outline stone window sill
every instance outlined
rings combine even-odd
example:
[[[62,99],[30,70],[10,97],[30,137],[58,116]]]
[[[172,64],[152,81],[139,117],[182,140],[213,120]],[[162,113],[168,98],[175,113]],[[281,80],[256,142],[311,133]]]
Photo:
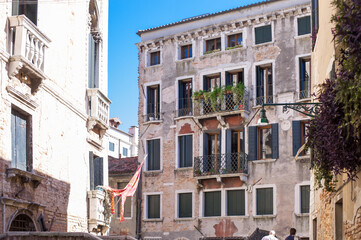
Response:
[[[181,62],[194,60],[196,58],[194,57],[190,57],[192,58],[188,58],[180,59],[176,60],[176,62]]]
[[[301,102],[299,103],[306,102],[311,102],[312,99],[310,98],[302,98],[304,99],[300,99],[296,100],[296,103],[298,103]]]
[[[152,171],[146,170],[148,171],[144,171],[144,175],[147,177],[153,177],[163,173],[163,170],[156,170]]]
[[[300,39],[305,38],[309,39],[311,36],[311,34],[303,34],[305,35],[300,35],[294,36],[294,39]]]
[[[11,179],[12,178],[18,178],[20,179],[22,183],[27,183],[31,182],[34,188],[37,188],[40,184],[44,177],[37,175],[31,172],[24,171],[16,168],[7,168],[6,170],[6,174],[7,178]]]
[[[173,119],[177,121],[178,120],[179,120],[191,118],[195,117],[192,115],[187,115],[189,116],[184,116],[176,117]]]
[[[143,219],[144,222],[163,222],[163,218],[156,218],[154,219]]]
[[[147,121],[143,123],[144,125],[149,124],[156,124],[161,123],[164,121],[162,120],[150,120],[148,121]]]
[[[300,160],[298,161],[303,160],[310,160],[310,155],[305,155],[303,156],[295,157],[295,160]]]
[[[252,217],[258,219],[263,219],[276,218],[277,215],[256,215]]]
[[[178,172],[182,172],[186,171],[193,170],[193,167],[185,167],[181,168],[176,168],[175,171]]]
[[[195,218],[175,218],[174,221],[191,221],[195,220]]]
[[[252,163],[257,164],[268,163],[275,162],[278,160],[276,159],[263,159],[261,160],[256,160],[252,161]]]
[[[163,65],[161,64],[158,64],[154,65],[150,65],[145,67],[145,69],[150,69],[160,67]]]
[[[253,47],[258,48],[256,47],[261,47],[265,46],[272,45],[274,44],[274,40],[270,42],[267,42],[258,44],[254,44]]]
[[[295,216],[298,217],[309,217],[309,213],[295,213]]]

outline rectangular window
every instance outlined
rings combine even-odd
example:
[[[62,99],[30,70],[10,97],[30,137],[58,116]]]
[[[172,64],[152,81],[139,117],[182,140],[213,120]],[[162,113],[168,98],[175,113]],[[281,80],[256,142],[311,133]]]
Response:
[[[219,50],[220,52],[221,48],[221,38],[216,38],[214,39],[206,40],[206,52],[211,52],[215,50]]]
[[[159,219],[160,217],[160,195],[147,195],[147,218],[150,219]]]
[[[310,58],[305,59],[301,58],[299,60],[299,64],[300,80],[299,85],[300,89],[299,96],[300,99],[310,98],[311,84],[311,62]]]
[[[147,143],[147,151],[148,155],[147,160],[147,170],[149,171],[160,170],[160,139],[156,139],[152,140],[148,140]]]
[[[301,35],[310,34],[311,30],[311,23],[310,16],[306,16],[297,19],[298,29],[298,33],[299,37]]]
[[[227,193],[227,216],[244,216],[245,214],[245,190],[228,190]]]
[[[158,51],[150,53],[150,64],[151,66],[155,65],[159,65],[160,63],[160,51]]]
[[[147,89],[147,111],[146,120],[149,121],[159,120],[160,118],[160,85],[155,85],[153,86],[148,86]]]
[[[310,186],[308,185],[304,185],[306,186],[300,186],[300,213],[309,213],[310,199]]]
[[[228,36],[228,44],[227,46],[229,47],[242,46],[243,41],[242,34],[243,33],[238,33],[240,34],[236,34]]]
[[[272,40],[272,27],[271,25],[268,25],[264,26],[255,28],[255,44],[260,44],[273,41]]]
[[[90,189],[92,190],[96,189],[97,186],[102,186],[103,184],[103,158],[95,155],[93,155],[93,152],[89,152],[89,157],[90,177]]]
[[[32,171],[32,160],[31,151],[32,153],[31,140],[32,136],[31,135],[31,118],[19,112],[12,108],[11,115],[11,126],[12,148],[12,167],[20,169],[24,171]]]
[[[272,130],[271,126],[266,126],[264,127],[259,127],[258,130],[259,141],[258,146],[258,153],[259,159],[271,159],[272,157]]]
[[[235,86],[239,83],[244,83],[244,74],[243,70],[244,69],[240,70],[226,72],[226,86],[232,85],[230,86]]]
[[[228,129],[226,131],[226,169],[225,169],[227,173],[237,173],[242,171],[245,170],[246,165],[244,155],[244,132],[242,129],[238,130],[234,130]]]
[[[16,1],[12,1],[12,14],[13,16],[20,15],[24,15],[36,25],[37,25],[37,14],[38,8],[37,10],[38,2],[37,0],[14,0]]]
[[[88,66],[88,87],[91,88],[99,88],[99,42],[95,40],[94,36],[91,34],[89,34],[89,47]]]
[[[205,173],[216,174],[218,173],[220,168],[221,150],[221,136],[220,132],[216,133],[204,133],[203,146],[204,144],[203,155],[203,170]]]
[[[109,142],[109,151],[114,152],[114,148],[115,146],[113,142]]]
[[[192,80],[190,79],[185,80],[179,81],[179,92],[178,111],[178,116],[191,116],[192,114]]]
[[[128,149],[123,147],[123,156],[126,157],[128,156]]]
[[[307,138],[307,126],[308,122],[306,121],[292,121],[292,125],[293,145],[293,156],[296,156],[300,148],[306,143]],[[302,156],[310,154],[309,149],[308,151],[304,150],[298,154],[298,156]]]
[[[192,44],[188,44],[190,45],[181,46],[181,59],[192,58]]]
[[[127,197],[124,206],[124,217],[126,218],[130,218],[132,217],[131,212],[132,197]],[[115,201],[119,203],[117,204],[116,209],[116,214],[117,218],[120,218],[120,214],[121,202],[120,197],[116,197]],[[124,189],[126,187],[127,183],[122,182],[118,182],[117,185],[117,189]]]
[[[193,206],[192,199],[192,193],[182,193],[178,194],[178,217],[181,218],[191,218],[192,216],[192,204]]]
[[[205,192],[204,195],[204,216],[207,217],[217,216],[221,216],[221,191],[216,191],[212,192]]]
[[[192,135],[187,135],[183,136],[179,136],[178,138],[179,158],[179,168],[190,167],[192,167],[193,153],[193,144]]]
[[[273,188],[260,188],[256,189],[256,214],[259,215],[273,215]]]
[[[272,64],[264,66],[257,66],[256,69],[256,78],[257,82],[256,91],[256,103],[257,105],[261,105],[264,103],[273,103],[273,79],[272,68]]]
[[[215,75],[209,76],[204,76],[204,82],[203,87],[204,91],[208,91],[206,92],[212,91],[212,89],[216,87],[220,87],[221,85],[221,75],[220,73]]]

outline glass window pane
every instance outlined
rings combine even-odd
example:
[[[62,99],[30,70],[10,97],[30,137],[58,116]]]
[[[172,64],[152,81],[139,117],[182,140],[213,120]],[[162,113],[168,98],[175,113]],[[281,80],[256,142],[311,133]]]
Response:
[[[260,159],[263,159],[272,158],[272,129],[270,128],[262,128],[264,129],[260,129],[260,151]]]
[[[231,190],[227,191],[227,215],[230,216],[241,215],[245,215],[245,191],[243,190]]]
[[[230,47],[234,47],[236,45],[235,40],[235,35],[231,35],[230,37],[229,35],[229,41],[228,46]]]
[[[179,218],[188,218],[192,217],[192,193],[182,193],[180,194],[179,195],[179,200],[178,198],[179,204]]]
[[[221,192],[219,191],[215,191],[217,192],[208,192],[204,193],[204,215],[205,217],[216,216],[220,216],[221,214]]]

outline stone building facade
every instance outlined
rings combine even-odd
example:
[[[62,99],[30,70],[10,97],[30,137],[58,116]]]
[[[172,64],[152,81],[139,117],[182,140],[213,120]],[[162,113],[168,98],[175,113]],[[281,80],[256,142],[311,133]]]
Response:
[[[335,192],[328,192],[323,189],[318,189],[312,188],[310,197],[310,235],[312,240],[352,240],[361,239],[361,175],[360,171],[354,181],[350,181],[346,174],[336,176]],[[331,0],[317,1],[312,0],[312,4],[314,11],[313,19],[314,19],[313,25],[317,35],[312,53],[312,74],[311,78],[314,79],[313,92],[318,93],[318,86],[323,83],[326,79],[331,79],[337,66],[337,46],[334,41],[330,41],[333,39],[332,30],[335,26],[330,20],[332,16],[336,11]],[[311,188],[315,183],[314,175],[311,172]]]
[[[262,123],[259,114],[262,103],[310,102],[310,57],[311,53],[310,24],[311,6],[309,1],[272,0],[211,14],[205,14],[155,28],[138,31],[141,40],[137,45],[139,52],[139,129],[140,133],[139,160],[148,154],[144,169],[142,183],[141,223],[140,234],[145,239],[192,239],[221,237],[231,239],[250,236],[257,228],[268,230],[274,229],[281,239],[287,237],[290,227],[296,227],[299,239],[309,239],[309,154],[300,150],[304,140],[304,123],[308,117],[293,110],[283,111],[281,106],[265,106],[269,123]]]
[[[0,144],[0,175],[1,233],[16,231],[35,231],[82,232],[105,233],[108,227],[102,206],[104,199],[104,193],[94,189],[98,185],[107,184],[108,138],[105,133],[108,128],[109,108],[110,101],[107,97],[107,47],[108,25],[108,2],[100,0],[72,1],[20,1],[3,1],[0,5]]]

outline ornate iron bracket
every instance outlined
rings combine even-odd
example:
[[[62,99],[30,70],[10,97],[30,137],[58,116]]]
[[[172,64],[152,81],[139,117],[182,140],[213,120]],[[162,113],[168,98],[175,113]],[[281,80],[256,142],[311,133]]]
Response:
[[[283,112],[285,112],[289,110],[287,109],[291,109],[301,113],[310,117],[315,117],[319,115],[320,113],[320,107],[321,103],[273,103],[275,104],[269,103],[262,105],[262,109],[265,106],[283,106]]]

